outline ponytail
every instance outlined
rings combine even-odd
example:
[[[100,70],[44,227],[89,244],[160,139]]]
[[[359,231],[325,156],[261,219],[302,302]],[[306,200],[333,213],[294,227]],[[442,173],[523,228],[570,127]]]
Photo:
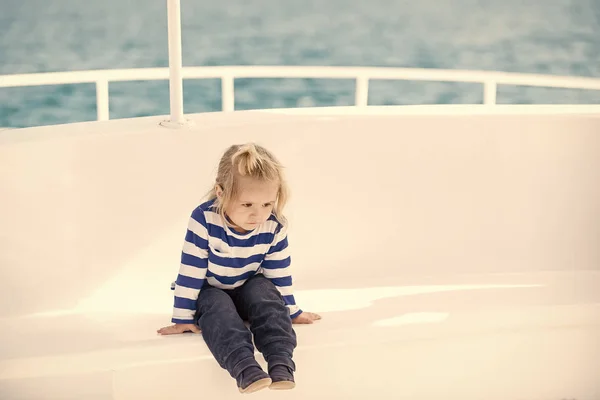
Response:
[[[263,160],[255,145],[251,143],[238,146],[238,149],[231,159],[232,165],[237,167],[237,172],[242,176],[247,176],[268,179],[272,177],[267,177],[264,175],[269,175],[265,169],[265,165],[267,160]]]

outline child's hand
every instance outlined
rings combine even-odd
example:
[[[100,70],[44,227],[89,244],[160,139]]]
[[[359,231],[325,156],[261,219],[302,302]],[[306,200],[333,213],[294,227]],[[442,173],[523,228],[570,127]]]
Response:
[[[184,333],[190,331],[193,333],[201,333],[201,331],[196,325],[192,324],[175,324],[170,326],[164,327],[158,330],[157,329],[157,333],[161,335],[166,335],[179,334]]]
[[[321,319],[321,316],[317,314],[309,312],[303,312],[291,321],[294,324],[311,324],[315,321]]]

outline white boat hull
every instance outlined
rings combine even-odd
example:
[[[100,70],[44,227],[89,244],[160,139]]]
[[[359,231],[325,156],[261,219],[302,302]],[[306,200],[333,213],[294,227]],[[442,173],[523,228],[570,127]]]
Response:
[[[234,380],[213,359],[200,335],[157,337],[156,328],[169,324],[172,298],[169,286],[176,274],[188,215],[211,185],[217,161],[229,144],[255,141],[269,147],[285,164],[293,195],[288,212],[297,297],[302,308],[321,313],[324,318],[313,326],[298,326],[297,387],[285,398],[480,399],[600,399],[600,115],[599,108],[507,107],[336,109],[193,114],[194,127],[180,130],[161,128],[159,117],[3,131],[0,135],[0,304],[0,399],[161,399],[187,396],[239,398]],[[281,396],[265,390],[255,396]]]

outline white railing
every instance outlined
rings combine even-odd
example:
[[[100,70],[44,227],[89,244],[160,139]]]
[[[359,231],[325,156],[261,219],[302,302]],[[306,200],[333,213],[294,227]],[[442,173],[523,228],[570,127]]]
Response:
[[[483,85],[483,94],[484,104],[492,105],[496,104],[497,85],[529,86],[558,88],[600,90],[600,78],[543,75],[482,71],[402,68],[367,67],[291,66],[217,66],[213,67],[183,67],[182,72],[183,79],[221,79],[222,97],[222,111],[234,111],[235,105],[234,79],[239,78],[306,78],[329,79],[355,79],[355,106],[368,106],[369,80],[401,80],[479,83]],[[109,120],[109,82],[165,80],[169,79],[169,68],[144,68],[142,69],[119,69],[4,75],[0,75],[0,87],[12,87],[69,84],[88,83],[96,83],[97,113],[97,120]]]

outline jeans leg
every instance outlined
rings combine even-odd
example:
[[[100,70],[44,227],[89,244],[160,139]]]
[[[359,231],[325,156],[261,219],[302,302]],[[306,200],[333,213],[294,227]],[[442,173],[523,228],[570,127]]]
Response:
[[[233,290],[232,297],[241,317],[249,321],[251,330],[254,335],[254,341],[257,348],[269,363],[274,356],[278,358],[289,359],[289,367],[294,368],[292,360],[293,352],[297,344],[297,340],[288,309],[281,295],[273,283],[262,275],[258,274],[249,279],[245,284]]]
[[[205,284],[200,293],[197,304],[198,304],[197,320],[204,339],[211,352],[221,367],[226,369],[234,379],[246,368],[254,365],[259,366],[254,357],[254,347],[252,341],[252,336],[239,315],[231,298],[225,291]]]

